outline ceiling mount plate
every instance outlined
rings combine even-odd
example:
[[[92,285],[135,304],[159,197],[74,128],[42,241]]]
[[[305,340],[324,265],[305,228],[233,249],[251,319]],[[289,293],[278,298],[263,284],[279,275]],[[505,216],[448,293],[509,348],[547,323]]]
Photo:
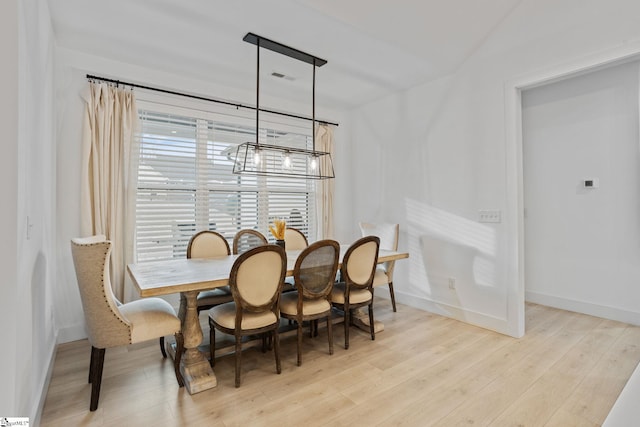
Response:
[[[244,36],[243,40],[252,44],[257,45],[259,40],[259,47],[268,49],[273,51],[307,63],[319,67],[325,65],[327,61],[296,49],[257,35],[250,32]]]

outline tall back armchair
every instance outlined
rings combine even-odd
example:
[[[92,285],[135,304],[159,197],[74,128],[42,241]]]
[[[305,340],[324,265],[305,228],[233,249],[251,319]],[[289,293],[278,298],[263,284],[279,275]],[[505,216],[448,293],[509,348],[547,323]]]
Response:
[[[233,296],[233,302],[219,305],[209,310],[210,340],[210,356],[211,366],[215,364],[215,329],[235,337],[235,386],[240,387],[240,380],[242,341],[244,336],[269,334],[273,339],[277,373],[281,374],[281,365],[279,351],[279,339],[278,330],[280,319],[279,304],[283,281],[287,268],[286,256],[285,252],[281,247],[274,245],[263,245],[249,250],[240,255],[235,261],[230,272],[229,283]]]
[[[302,250],[308,247],[308,242],[306,237],[299,229],[287,227],[285,230],[285,242],[287,250]]]
[[[377,263],[380,240],[377,236],[367,236],[359,239],[348,248],[343,258],[341,270],[341,282],[333,286],[331,297],[332,304],[344,313],[345,350],[349,348],[349,328],[351,316],[351,310],[366,306],[368,307],[369,321],[371,339],[375,341],[375,333],[373,311],[373,282]]]
[[[380,237],[380,249],[397,251],[398,247],[399,228],[399,224],[394,224],[384,223],[376,224],[364,222],[360,222],[359,226],[363,237],[372,235]],[[373,286],[376,287],[384,285],[388,285],[393,311],[397,312],[393,284],[393,276],[395,261],[388,261],[377,267],[374,279]]]
[[[285,293],[282,297],[280,307],[281,317],[297,321],[297,363],[299,367],[302,362],[302,326],[304,321],[309,321],[316,327],[318,319],[326,318],[329,344],[329,353],[333,355],[333,343],[331,309],[331,294],[337,271],[340,251],[339,242],[332,240],[319,240],[308,247],[298,256],[294,269],[294,276],[296,292]]]
[[[233,254],[241,254],[252,248],[259,246],[268,244],[266,237],[258,231],[253,229],[244,229],[238,231],[234,237],[233,242]]]
[[[72,239],[71,248],[85,319],[89,342],[92,346],[89,379],[92,386],[90,410],[95,411],[98,406],[104,359],[106,349],[119,346],[123,346],[175,334],[177,346],[174,362],[175,373],[179,386],[184,384],[179,370],[179,366],[183,350],[183,340],[181,330],[181,323],[171,305],[160,298],[147,298],[123,304],[116,300],[112,291],[109,270],[112,243],[102,235]]]
[[[204,230],[197,233],[191,237],[187,249],[187,258],[211,258],[230,255],[230,248],[226,239],[218,232],[208,230]],[[231,293],[229,287],[223,287],[200,292],[197,297],[196,304],[198,313],[204,310],[207,310],[217,305],[232,301]],[[181,296],[181,310],[180,317],[183,318],[186,307],[186,302],[183,296]]]
[[[226,255],[230,255],[230,248],[228,243],[224,237],[218,232],[207,230],[196,233],[190,240],[187,249],[187,258],[207,258]]]

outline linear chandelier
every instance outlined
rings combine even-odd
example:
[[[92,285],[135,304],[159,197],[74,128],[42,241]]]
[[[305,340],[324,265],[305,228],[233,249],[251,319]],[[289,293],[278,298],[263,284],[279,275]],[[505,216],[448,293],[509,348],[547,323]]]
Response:
[[[256,45],[257,49],[256,116],[256,142],[246,142],[238,145],[232,173],[237,174],[279,176],[309,179],[330,179],[335,177],[331,156],[329,152],[316,151],[315,146],[315,82],[316,68],[326,64],[326,60],[314,56],[282,44],[248,32],[242,40]],[[312,105],[312,150],[281,145],[259,143],[259,118],[260,110],[259,105],[260,83],[260,48],[265,48],[301,61],[311,64],[313,68]]]

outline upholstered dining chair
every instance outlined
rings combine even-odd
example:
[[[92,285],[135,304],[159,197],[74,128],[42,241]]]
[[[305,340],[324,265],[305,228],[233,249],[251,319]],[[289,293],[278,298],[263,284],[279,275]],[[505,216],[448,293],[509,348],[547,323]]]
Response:
[[[283,281],[287,268],[285,251],[277,245],[264,245],[252,249],[240,255],[233,264],[230,274],[229,283],[233,296],[233,302],[216,306],[209,310],[210,340],[210,361],[213,368],[215,361],[215,329],[235,337],[235,386],[240,387],[242,337],[249,335],[257,335],[270,333],[273,339],[273,346],[275,357],[277,374],[281,373],[278,330],[280,322],[279,304]]]
[[[386,223],[376,224],[361,222],[359,224],[362,236],[374,235],[380,237],[380,248],[387,250],[397,251],[398,247],[399,224],[390,224]],[[373,287],[388,285],[393,311],[397,312],[393,284],[393,276],[395,261],[389,261],[377,266],[373,284]]]
[[[286,250],[300,250],[304,249],[308,246],[308,242],[306,237],[299,229],[287,227],[285,230],[285,242]]]
[[[159,298],[146,298],[123,304],[119,304],[112,292],[109,268],[112,245],[103,235],[71,239],[71,248],[86,324],[89,341],[91,345],[91,357],[88,382],[92,384],[90,411],[95,411],[98,407],[105,352],[107,348],[129,345],[174,334],[176,341],[176,353],[174,359],[174,369],[179,386],[183,387],[183,380],[179,368],[184,347],[181,324],[172,306],[167,302]]]
[[[245,252],[248,250],[258,246],[268,244],[267,238],[263,234],[256,230],[252,229],[244,229],[237,232],[234,237],[233,242],[233,254],[240,254]]]
[[[333,240],[320,240],[310,245],[298,256],[294,269],[294,276],[296,291],[283,294],[280,304],[280,312],[282,317],[295,320],[297,324],[297,363],[299,367],[302,362],[301,348],[302,344],[302,326],[304,321],[315,321],[326,317],[329,346],[329,355],[333,354],[333,340],[331,316],[331,294],[337,271],[340,249],[339,243]]]
[[[187,249],[187,258],[210,258],[230,255],[230,248],[226,239],[218,232],[208,230],[204,230],[193,235],[189,242]],[[203,291],[198,294],[196,302],[198,315],[202,311],[207,310],[217,305],[229,302],[233,300],[229,287],[224,287],[216,288],[211,290]],[[180,304],[186,304],[182,300]],[[185,298],[181,296],[181,299]]]
[[[353,243],[347,250],[343,258],[341,269],[341,282],[334,285],[331,296],[332,304],[344,312],[345,349],[349,349],[349,329],[351,321],[351,310],[367,306],[369,316],[371,339],[375,341],[375,334],[373,312],[373,283],[377,262],[380,240],[377,236],[366,236]]]

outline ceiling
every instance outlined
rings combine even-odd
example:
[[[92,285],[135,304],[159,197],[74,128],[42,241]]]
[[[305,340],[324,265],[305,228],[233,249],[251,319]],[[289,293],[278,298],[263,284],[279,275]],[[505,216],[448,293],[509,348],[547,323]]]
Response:
[[[449,74],[457,69],[521,0],[187,0],[48,0],[56,41],[59,46],[123,62],[234,87],[255,89],[256,69],[256,46],[241,40],[248,31],[327,60],[327,64],[317,70],[316,105],[336,110],[349,109],[387,95]],[[294,101],[308,102],[311,98],[312,69],[310,65],[261,49],[261,90]],[[271,72],[283,73],[287,78],[272,78]]]

